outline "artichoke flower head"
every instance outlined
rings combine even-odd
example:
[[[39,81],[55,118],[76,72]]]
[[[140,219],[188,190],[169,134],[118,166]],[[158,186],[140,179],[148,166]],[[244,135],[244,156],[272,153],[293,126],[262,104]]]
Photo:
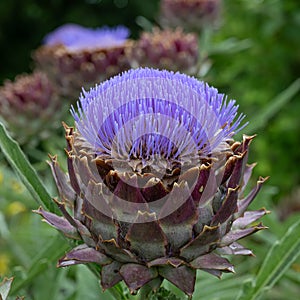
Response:
[[[233,266],[222,254],[252,255],[250,251],[235,241],[266,227],[256,221],[268,212],[264,209],[253,211],[245,211],[266,179],[261,178],[249,194],[243,195],[254,165],[247,164],[248,148],[253,137],[244,136],[242,143],[233,140],[234,133],[243,128],[244,115],[237,113],[238,107],[234,100],[228,100],[214,88],[203,82],[183,74],[145,68],[141,68],[123,73],[83,93],[76,108],[72,107],[71,111],[76,123],[76,129],[65,126],[66,132],[68,163],[68,175],[61,170],[54,155],[50,163],[61,199],[57,203],[64,216],[59,217],[40,208],[38,212],[48,223],[61,231],[68,237],[80,240],[81,244],[62,257],[57,265],[62,266],[93,262],[101,265],[101,286],[106,289],[123,280],[133,293],[148,283],[155,291],[165,278],[189,295],[193,294],[197,268],[219,277],[224,272],[233,272]]]

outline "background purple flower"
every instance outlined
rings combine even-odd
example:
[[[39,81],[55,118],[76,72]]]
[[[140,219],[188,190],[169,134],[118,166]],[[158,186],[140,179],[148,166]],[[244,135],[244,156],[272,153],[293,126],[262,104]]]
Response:
[[[45,45],[51,46],[61,44],[65,46],[70,50],[76,51],[81,50],[119,46],[124,44],[128,38],[130,33],[128,28],[124,26],[119,26],[112,28],[106,26],[101,28],[88,28],[81,26],[77,24],[66,24],[59,27],[55,30],[47,35],[44,39]]]

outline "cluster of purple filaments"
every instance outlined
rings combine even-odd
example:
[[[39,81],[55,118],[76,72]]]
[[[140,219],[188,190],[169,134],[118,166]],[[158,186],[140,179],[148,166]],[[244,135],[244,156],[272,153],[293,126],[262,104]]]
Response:
[[[73,106],[71,112],[75,120],[78,131],[92,146],[98,155],[128,161],[132,159],[151,160],[159,158],[169,160],[176,160],[181,161],[201,155],[210,155],[225,141],[231,138],[241,128],[240,124],[245,116],[237,113],[238,108],[234,100],[226,101],[225,97],[214,88],[201,81],[183,74],[146,68],[134,69],[115,77],[91,89],[83,92],[77,105],[77,113]]]
[[[44,40],[44,44],[51,46],[59,44],[63,45],[71,51],[88,50],[88,49],[103,48],[111,47],[120,46],[124,44],[128,38],[130,33],[128,28],[123,26],[119,26],[112,28],[107,27],[97,28],[88,28],[81,26],[77,24],[65,24],[47,35]]]

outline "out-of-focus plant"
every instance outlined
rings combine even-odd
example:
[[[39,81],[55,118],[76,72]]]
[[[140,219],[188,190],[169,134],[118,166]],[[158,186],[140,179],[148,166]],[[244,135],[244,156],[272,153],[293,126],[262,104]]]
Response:
[[[184,33],[179,27],[175,30],[170,29],[162,30],[154,27],[152,32],[142,32],[141,36],[135,43],[134,47],[131,48],[130,57],[131,55],[132,66],[146,67],[150,67],[184,72],[188,74],[195,74],[199,72],[199,66],[200,62],[199,57],[198,38],[196,34],[190,33]]]
[[[159,20],[163,27],[179,27],[183,28],[188,31],[200,32],[206,28],[204,27],[213,27],[217,22],[219,18],[221,9],[222,0],[160,0],[160,11]]]
[[[86,28],[76,24],[65,24],[47,35],[44,40],[44,45],[39,48],[34,52],[33,56],[38,68],[46,72],[53,81],[57,88],[59,93],[69,99],[69,102],[75,102],[83,86],[87,88],[108,78],[130,68],[130,63],[126,53],[133,44],[128,40],[129,34],[129,30],[122,26],[111,28],[106,27],[94,29],[90,28]]]
[[[45,140],[52,136],[58,127],[63,106],[55,88],[45,73],[37,71],[31,74],[17,76],[14,82],[8,80],[0,88],[0,117],[7,125],[12,134],[18,141],[22,145],[28,148],[36,147],[42,140]]]
[[[299,167],[293,161],[299,161],[298,140],[300,124],[299,113],[300,108],[299,93],[299,83],[293,84],[296,79],[300,77],[300,57],[298,49],[300,44],[299,32],[300,28],[300,11],[298,1],[292,0],[237,1],[233,0],[228,0],[223,2],[223,25],[214,33],[210,51],[210,55],[213,65],[206,79],[213,82],[224,91],[230,95],[240,95],[240,105],[250,118],[252,126],[264,119],[262,112],[268,113],[275,101],[279,100],[281,104],[277,109],[264,123],[260,130],[263,134],[259,134],[251,154],[261,162],[254,172],[272,174],[271,184],[278,187],[278,193],[273,197],[277,202],[300,183]],[[280,101],[276,96],[285,91],[290,85],[293,91],[289,90],[284,101]],[[236,51],[239,40],[244,46],[244,51]],[[214,46],[223,45],[222,49]],[[286,156],[286,149],[290,150]],[[232,82],[236,82],[233,87]]]

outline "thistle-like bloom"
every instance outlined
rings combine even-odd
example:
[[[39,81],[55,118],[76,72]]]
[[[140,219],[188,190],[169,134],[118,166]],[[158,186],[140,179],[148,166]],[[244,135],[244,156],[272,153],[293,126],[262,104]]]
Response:
[[[126,53],[132,44],[128,39],[129,31],[126,27],[120,26],[113,28],[106,27],[93,29],[74,24],[67,24],[58,28],[46,36],[44,40],[45,44],[35,51],[33,57],[38,67],[48,73],[50,77],[57,85],[61,94],[74,100],[80,92],[83,84],[85,88],[92,86],[110,77],[131,68]]]
[[[175,27],[179,26],[189,31],[200,31],[206,26],[211,26],[215,24],[219,17],[221,4],[221,0],[162,0],[160,10],[160,20],[162,25],[168,27]]]
[[[72,108],[76,129],[65,126],[68,149],[68,175],[62,172],[55,157],[51,157],[51,166],[62,201],[56,201],[64,216],[60,217],[39,208],[38,212],[50,224],[72,238],[81,240],[82,244],[69,252],[59,262],[59,267],[82,263],[94,262],[101,265],[101,284],[104,289],[110,288],[123,279],[132,293],[148,283],[154,290],[159,287],[163,279],[167,279],[189,295],[193,294],[197,268],[219,277],[224,272],[233,272],[233,265],[221,254],[252,255],[251,251],[238,244],[238,240],[266,227],[255,222],[268,212],[264,209],[253,211],[245,211],[266,179],[260,178],[256,185],[248,195],[243,195],[254,165],[247,165],[248,148],[253,137],[244,136],[243,142],[234,142],[233,135],[242,128],[243,115],[238,115],[236,103],[203,82],[179,73],[149,69],[136,69],[115,77],[86,92],[81,96],[78,109]],[[69,214],[67,207],[72,207],[73,213]]]
[[[1,117],[8,126],[13,135],[18,141],[21,144],[27,143],[36,144],[39,140],[48,138],[51,133],[51,129],[54,129],[57,125],[55,121],[60,117],[60,107],[59,99],[51,82],[45,73],[37,71],[31,74],[21,75],[16,77],[14,82],[7,80],[1,88],[0,86],[0,113]]]
[[[88,28],[75,24],[67,24],[60,27],[51,33],[47,34],[44,40],[46,45],[50,46],[59,45],[59,44],[63,45],[71,51],[85,50],[92,49],[110,47],[119,46],[123,45],[126,41],[129,35],[129,30],[125,27],[121,26],[114,28],[102,27],[104,28]]]
[[[179,27],[175,30],[170,29],[162,30],[154,28],[153,32],[143,32],[141,36],[132,49],[131,54],[131,58],[135,65],[142,67],[150,67],[182,72],[192,74],[196,72],[197,68],[199,54],[198,45],[198,40],[197,35],[190,33],[184,33]]]

